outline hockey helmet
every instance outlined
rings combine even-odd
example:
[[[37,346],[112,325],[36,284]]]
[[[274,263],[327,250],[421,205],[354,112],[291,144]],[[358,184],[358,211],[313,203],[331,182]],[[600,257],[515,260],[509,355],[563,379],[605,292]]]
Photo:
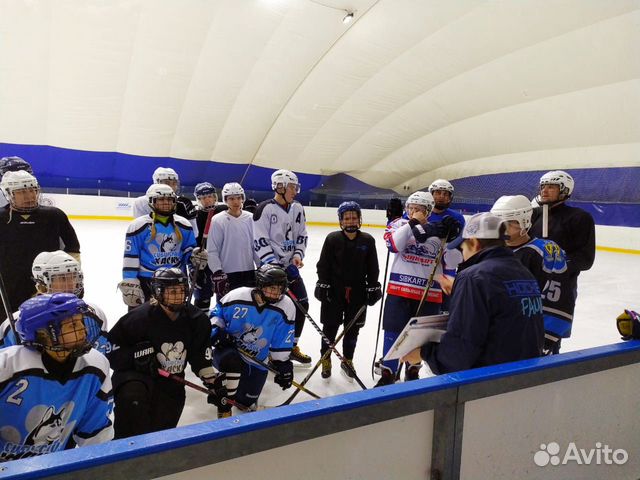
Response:
[[[491,209],[491,213],[497,216],[506,222],[511,221],[517,221],[519,224],[522,230],[527,231],[531,228],[532,223],[531,221],[533,209],[529,200],[524,195],[517,195],[513,196],[502,196],[496,201]]]
[[[51,252],[42,252],[35,257],[32,266],[32,272],[33,278],[39,291],[43,293],[55,293],[59,292],[68,293],[73,293],[81,299],[84,293],[83,282],[83,274],[79,263],[71,255],[61,250]]]
[[[277,192],[278,188],[287,188],[287,186],[291,184],[296,185],[296,190],[299,194],[301,186],[299,182],[296,174],[291,171],[283,169],[281,169],[274,172],[271,176],[272,190]]]
[[[148,189],[146,193],[148,203],[152,210],[156,213],[163,215],[169,215],[174,213],[176,208],[176,203],[177,197],[174,191],[170,186],[163,184],[152,184]],[[173,206],[171,210],[163,211],[157,211],[155,203],[158,198],[173,198]]]
[[[234,182],[230,183],[226,183],[222,190],[222,201],[226,203],[228,197],[231,196],[238,195],[242,197],[242,201],[245,202],[245,193],[243,187],[239,183]]]
[[[156,270],[153,275],[150,284],[152,292],[152,296],[163,306],[172,311],[176,312],[182,309],[186,306],[188,300],[189,290],[187,278],[181,269],[176,267],[161,267]],[[178,294],[167,295],[166,289],[173,286],[182,286],[182,292]]]
[[[0,188],[13,209],[19,212],[30,212],[39,206],[40,188],[37,179],[27,171],[22,170],[10,171],[3,175],[0,184]],[[35,198],[21,199],[17,202],[15,192],[26,189],[33,189],[35,192]]]
[[[407,199],[405,203],[405,207],[407,208],[411,205],[420,205],[425,207],[427,211],[428,216],[431,212],[435,204],[433,197],[429,192],[418,191],[411,194]]]
[[[284,269],[278,266],[270,264],[264,264],[256,270],[256,287],[261,292],[263,297],[267,302],[274,303],[281,299],[288,286],[287,274]],[[280,287],[280,293],[276,296],[270,296],[265,292],[265,288],[274,286]]]
[[[541,176],[539,183],[540,189],[545,185],[559,185],[560,191],[559,200],[565,200],[569,198],[573,192],[575,183],[573,178],[571,175],[564,171],[557,170],[548,172]]]
[[[33,174],[32,168],[30,164],[20,157],[16,156],[11,156],[7,157],[0,158],[0,180],[4,174],[10,171],[19,171],[21,170],[26,171],[31,174]]]

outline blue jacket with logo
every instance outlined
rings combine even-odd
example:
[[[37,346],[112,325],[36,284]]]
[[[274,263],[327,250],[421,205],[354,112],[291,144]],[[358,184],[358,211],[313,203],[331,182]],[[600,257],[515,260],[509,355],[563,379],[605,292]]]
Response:
[[[491,247],[478,253],[459,265],[457,277],[454,281],[447,330],[439,343],[429,343],[422,347],[422,358],[426,360],[434,373],[439,374],[536,357],[541,355],[544,337],[544,329],[541,294],[536,280],[507,247]]]

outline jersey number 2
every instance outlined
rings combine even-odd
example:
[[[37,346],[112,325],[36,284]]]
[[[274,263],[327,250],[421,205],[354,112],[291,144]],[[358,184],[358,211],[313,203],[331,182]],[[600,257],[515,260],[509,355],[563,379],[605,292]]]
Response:
[[[28,380],[22,379],[16,383],[17,389],[14,393],[8,396],[6,402],[11,403],[20,406],[23,400],[19,395],[25,391],[28,388],[29,384]]]

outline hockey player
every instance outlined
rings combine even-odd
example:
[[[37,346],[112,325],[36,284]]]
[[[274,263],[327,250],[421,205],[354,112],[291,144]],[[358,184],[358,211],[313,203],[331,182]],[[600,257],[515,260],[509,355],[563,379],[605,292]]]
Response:
[[[226,183],[222,190],[222,200],[227,205],[228,209],[212,219],[207,242],[207,248],[209,255],[209,264],[213,274],[214,289],[219,300],[231,290],[243,286],[255,286],[255,264],[257,259],[253,246],[254,231],[253,214],[243,210],[243,203],[245,199],[244,189],[237,183]]]
[[[341,204],[338,208],[338,217],[341,230],[330,233],[326,238],[317,265],[318,280],[315,290],[315,296],[321,303],[321,311],[320,318],[325,335],[334,343],[340,325],[347,326],[356,313],[365,303],[370,306],[374,305],[382,296],[381,286],[378,280],[379,268],[374,238],[367,233],[360,231],[362,220],[361,208],[357,202],[349,201]],[[341,371],[349,380],[353,382],[353,359],[360,327],[364,327],[366,312],[343,336],[343,354],[349,365],[344,365],[341,361]],[[331,377],[331,359],[328,355],[322,362],[322,378]],[[321,356],[330,348],[321,341]]]
[[[282,389],[290,389],[293,379],[293,367],[290,359],[294,330],[295,307],[291,299],[284,295],[287,287],[287,276],[283,269],[266,263],[256,271],[256,288],[244,287],[233,290],[221,299],[211,313],[212,332],[211,341],[214,348],[213,359],[214,366],[224,375],[226,388],[229,397],[245,407],[252,408],[257,402],[267,377],[268,372],[263,366],[253,362],[253,358],[263,363],[270,354],[272,367],[277,370],[274,380]],[[227,417],[231,415],[231,406],[221,404],[218,408],[218,417]]]
[[[73,294],[80,298],[84,298],[83,274],[79,263],[72,257],[64,251],[58,250],[54,252],[42,252],[35,257],[32,267],[32,274],[36,289],[38,294],[69,293]],[[93,347],[105,355],[108,345],[104,336],[108,328],[105,313],[95,304],[86,301],[88,306],[92,308],[101,322],[102,335],[98,337]],[[15,335],[11,328],[10,320],[6,319],[0,326],[0,348],[17,344]],[[18,318],[19,312],[14,313],[14,319]]]
[[[20,157],[14,156],[4,157],[0,159],[0,182],[3,175],[10,171],[18,171],[22,170],[27,172],[33,175],[33,171],[30,164]],[[5,195],[0,195],[0,208],[4,207],[8,204],[8,200],[3,196]]]
[[[188,197],[180,195],[180,182],[179,177],[175,170],[171,168],[159,167],[153,173],[152,178],[154,184],[165,184],[170,186],[176,195],[176,214],[186,219],[190,222],[195,236],[199,235],[196,221],[196,209],[192,202]],[[137,218],[141,216],[145,216],[151,213],[151,209],[148,203],[147,196],[143,195],[134,199],[133,210],[133,217]]]
[[[404,360],[413,363],[423,359],[427,361],[433,373],[440,374],[538,357],[542,352],[544,326],[542,316],[542,301],[537,281],[505,245],[505,226],[500,218],[488,212],[473,215],[468,221],[461,236],[447,247],[451,248],[461,246],[464,260],[458,267],[458,274],[454,282],[447,330],[441,338],[440,343],[430,342],[406,356]]]
[[[189,262],[199,269],[206,267],[207,254],[196,247],[193,231],[188,221],[182,217],[174,214],[176,207],[176,195],[169,185],[153,184],[147,191],[148,202],[152,209],[152,214],[136,218],[128,227],[125,240],[123,278],[119,285],[125,304],[132,308],[137,306],[148,300],[151,296],[150,281],[154,271],[161,267],[177,267],[186,272],[186,267]]]
[[[216,382],[216,375],[211,363],[210,333],[211,327],[206,314],[196,307],[187,303],[188,283],[186,276],[180,269],[163,267],[156,270],[151,281],[152,301],[132,310],[121,318],[107,334],[112,346],[112,351],[108,356],[112,366],[115,400],[115,437],[120,438],[176,427],[185,403],[185,388],[183,384],[158,375],[158,368],[183,378],[187,362],[191,365],[193,372],[201,378],[205,386],[213,390],[211,398],[216,400],[216,392],[225,397],[225,392],[220,388],[222,379]]]
[[[35,177],[26,171],[10,171],[3,175],[0,187],[9,202],[0,212],[0,271],[5,281],[10,307],[15,308],[36,293],[30,274],[32,262],[40,252],[58,250],[62,244],[64,250],[80,262],[80,247],[76,233],[64,212],[56,207],[39,206],[40,187]],[[5,314],[0,312],[0,318],[4,320]]]
[[[203,182],[196,185],[194,193],[198,203],[196,220],[198,233],[197,238],[197,246],[204,249],[206,245],[203,239],[208,220],[228,208],[226,205],[217,205],[218,196],[215,188],[211,183]],[[209,264],[205,268],[197,271],[193,294],[194,292],[194,304],[205,312],[209,312],[210,300],[213,294],[213,275],[210,269]],[[207,251],[203,250],[203,254]]]
[[[435,223],[441,221],[445,216],[450,216],[457,221],[450,224],[452,228],[457,229],[452,233],[456,238],[464,227],[465,221],[464,216],[458,212],[450,208],[452,202],[454,197],[454,187],[450,182],[444,179],[436,179],[429,187],[429,193],[431,193],[434,199],[434,207],[428,219],[430,223]]]
[[[568,273],[566,257],[564,251],[552,240],[536,238],[531,238],[528,233],[531,226],[531,219],[533,209],[528,199],[523,195],[499,197],[490,211],[506,223],[507,245],[534,276],[537,280],[542,294],[545,334],[544,351],[545,355],[559,353],[561,338],[569,338],[571,331],[571,325],[575,304],[575,298],[573,294],[577,278]]]
[[[0,462],[34,456],[62,450],[73,444],[84,446],[105,442],[113,439],[113,428],[110,420],[112,392],[108,360],[90,347],[99,332],[98,321],[90,307],[72,294],[58,293],[42,295],[28,300],[21,305],[16,327],[22,344],[0,350],[0,452]]]
[[[452,216],[446,216],[436,223],[427,222],[435,203],[432,195],[427,192],[418,191],[410,195],[406,202],[406,211],[402,217],[391,222],[386,228],[384,237],[388,248],[395,255],[387,288],[387,298],[384,306],[383,327],[384,332],[383,351],[386,354],[410,318],[416,316],[440,314],[443,295],[439,284],[436,280],[429,288],[428,281],[434,269],[438,272],[454,273],[459,257],[452,258],[446,250],[442,256],[441,263],[437,264],[443,246],[442,239],[450,241],[454,238],[457,230],[457,222]],[[388,385],[395,382],[398,361],[385,361],[381,366],[381,377],[376,386]],[[421,361],[415,365],[408,365],[406,369],[405,380],[418,380]],[[420,306],[423,295],[428,287],[428,294]]]
[[[261,264],[270,263],[280,266],[286,271],[289,283],[289,288],[303,308],[307,311],[309,306],[307,291],[299,271],[304,265],[303,261],[308,241],[304,210],[301,204],[294,199],[301,189],[297,176],[292,172],[287,170],[277,170],[271,175],[272,189],[274,193],[274,198],[261,203],[254,214],[254,249]],[[305,365],[311,365],[311,357],[303,353],[297,344],[304,326],[305,316],[301,309],[296,309],[296,324],[294,344],[291,359]]]

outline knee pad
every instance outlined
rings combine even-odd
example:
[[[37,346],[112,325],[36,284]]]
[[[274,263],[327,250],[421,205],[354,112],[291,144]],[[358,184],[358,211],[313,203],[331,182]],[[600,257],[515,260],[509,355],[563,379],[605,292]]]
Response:
[[[241,373],[243,368],[244,363],[239,353],[234,349],[231,348],[224,351],[220,357],[218,363],[218,369],[222,372],[234,372]]]
[[[128,381],[123,384],[116,390],[114,398],[117,403],[122,405],[126,405],[130,407],[138,408],[149,404],[151,400],[151,392],[148,386],[143,381],[132,380],[134,381]]]

